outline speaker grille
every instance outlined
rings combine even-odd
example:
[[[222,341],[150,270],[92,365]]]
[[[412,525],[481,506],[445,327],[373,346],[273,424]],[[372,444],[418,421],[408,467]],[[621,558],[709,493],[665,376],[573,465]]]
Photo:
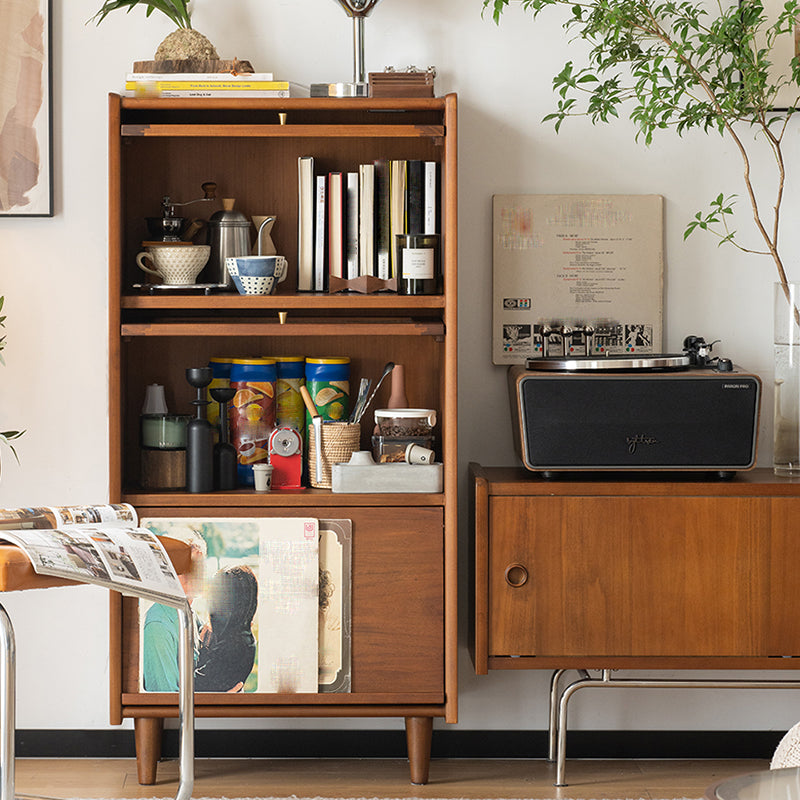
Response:
[[[583,468],[745,469],[754,465],[760,384],[756,377],[733,374],[701,377],[662,375],[611,376],[524,376],[519,383],[519,399],[523,430],[523,450],[527,467],[532,469]]]

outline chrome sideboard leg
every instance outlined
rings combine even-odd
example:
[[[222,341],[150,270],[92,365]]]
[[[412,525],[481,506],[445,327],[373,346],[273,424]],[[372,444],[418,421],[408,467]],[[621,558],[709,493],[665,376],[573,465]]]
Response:
[[[0,724],[2,728],[0,732],[0,800],[14,800],[15,792],[15,726],[16,722],[15,689],[16,646],[13,625],[4,607],[0,605],[0,647],[2,647],[2,657],[0,665]]]

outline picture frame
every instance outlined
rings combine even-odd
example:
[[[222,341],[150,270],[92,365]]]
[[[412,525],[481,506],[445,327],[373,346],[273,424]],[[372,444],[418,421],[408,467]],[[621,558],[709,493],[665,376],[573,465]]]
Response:
[[[0,85],[0,152],[11,152],[15,155],[6,163],[0,158],[0,217],[53,217],[52,74],[52,0],[0,0],[0,68],[5,80]]]

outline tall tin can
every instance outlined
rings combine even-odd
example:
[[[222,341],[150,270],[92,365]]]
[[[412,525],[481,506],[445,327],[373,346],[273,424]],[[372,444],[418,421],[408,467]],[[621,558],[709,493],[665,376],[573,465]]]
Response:
[[[350,357],[326,357],[324,358],[306,358],[305,377],[309,393],[319,413],[323,420],[343,421],[347,419],[349,412],[349,399]],[[307,415],[307,423],[310,423],[310,415]]]
[[[304,439],[305,417],[305,407],[299,388],[305,384],[305,356],[274,356],[277,372],[276,395],[275,399],[276,409],[276,424],[280,427],[288,426],[294,428]]]
[[[253,463],[268,461],[268,439],[275,426],[276,361],[271,358],[253,358],[249,359],[232,359],[230,385],[236,392],[230,406],[231,441],[237,452],[237,472],[240,485],[254,486]]]

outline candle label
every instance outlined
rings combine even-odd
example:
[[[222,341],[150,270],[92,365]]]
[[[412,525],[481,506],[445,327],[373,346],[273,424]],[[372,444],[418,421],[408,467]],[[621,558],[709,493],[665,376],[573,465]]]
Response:
[[[420,279],[422,280],[434,278],[434,250],[431,248],[404,248],[402,251],[402,279]]]

